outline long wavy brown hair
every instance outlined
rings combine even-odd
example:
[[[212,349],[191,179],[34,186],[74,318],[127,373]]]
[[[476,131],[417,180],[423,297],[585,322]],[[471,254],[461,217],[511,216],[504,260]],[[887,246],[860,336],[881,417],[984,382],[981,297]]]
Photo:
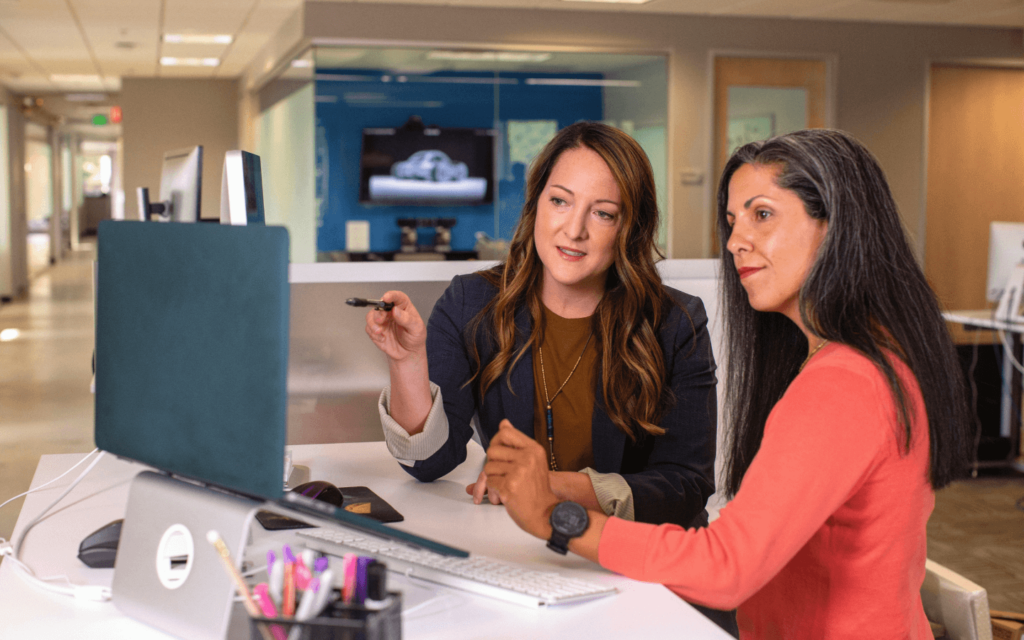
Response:
[[[526,184],[526,200],[505,261],[482,274],[499,292],[468,325],[469,347],[476,366],[468,384],[477,383],[480,398],[504,374],[511,390],[510,373],[529,348],[543,340],[544,325],[540,292],[544,267],[535,249],[534,234],[538,203],[553,168],[564,151],[586,147],[602,156],[616,180],[622,202],[621,225],[614,246],[615,259],[607,275],[604,294],[593,315],[593,339],[597,349],[604,408],[614,424],[634,440],[646,433],[656,435],[665,432],[657,423],[673,397],[665,381],[665,363],[657,333],[672,304],[655,265],[656,258],[663,258],[655,243],[659,217],[653,173],[648,158],[636,141],[618,129],[596,122],[580,122],[562,129],[545,147],[531,165]],[[516,310],[524,306],[529,309],[533,321],[531,334],[517,349]],[[476,332],[484,325],[495,356],[481,364]]]

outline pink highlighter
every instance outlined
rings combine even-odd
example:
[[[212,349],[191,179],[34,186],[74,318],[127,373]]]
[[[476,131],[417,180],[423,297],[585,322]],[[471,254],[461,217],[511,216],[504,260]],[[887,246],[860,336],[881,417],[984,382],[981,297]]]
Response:
[[[342,569],[343,581],[343,601],[346,603],[352,603],[355,596],[356,586],[357,562],[357,556],[354,554],[345,554],[343,557],[343,565]]]
[[[272,598],[270,597],[268,583],[259,583],[254,587],[253,592],[254,598],[264,616],[268,618],[277,618],[277,610]]]
[[[313,577],[309,567],[308,567],[300,556],[296,559],[294,573],[295,571],[295,584],[298,590],[303,591],[307,590],[310,581]]]

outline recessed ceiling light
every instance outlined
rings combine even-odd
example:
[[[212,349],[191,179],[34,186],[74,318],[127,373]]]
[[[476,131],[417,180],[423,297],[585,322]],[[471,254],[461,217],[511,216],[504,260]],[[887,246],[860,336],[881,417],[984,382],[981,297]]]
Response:
[[[427,59],[444,60],[471,61],[527,62],[543,62],[549,60],[552,54],[544,52],[494,51],[469,51],[447,50],[434,50],[427,53]]]
[[[0,342],[8,342],[12,341],[16,339],[20,336],[20,331],[15,328],[7,328],[0,331]]]
[[[164,43],[199,44],[230,44],[233,40],[233,36],[229,34],[164,34],[163,39]]]
[[[182,58],[165,56],[160,58],[160,64],[164,66],[202,66],[213,67],[218,66],[220,62],[218,58]]]
[[[306,59],[296,59],[291,61],[291,67],[300,68],[311,68],[313,65],[312,60]]]
[[[100,75],[70,74],[50,74],[50,80],[54,82],[69,83],[97,83],[101,81]]]

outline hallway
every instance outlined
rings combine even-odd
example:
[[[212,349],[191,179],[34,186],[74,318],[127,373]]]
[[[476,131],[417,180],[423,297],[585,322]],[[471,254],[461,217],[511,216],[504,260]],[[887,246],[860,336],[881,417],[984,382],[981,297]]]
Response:
[[[93,244],[83,244],[81,249],[56,266],[36,270],[27,297],[0,305],[0,329],[5,332],[0,340],[0,502],[28,489],[40,456],[51,453],[87,452],[93,449],[93,399],[90,391],[91,363],[94,341],[94,314],[92,288]],[[19,499],[0,510],[0,537],[9,538],[23,500]],[[10,339],[11,329],[17,330],[17,337]]]

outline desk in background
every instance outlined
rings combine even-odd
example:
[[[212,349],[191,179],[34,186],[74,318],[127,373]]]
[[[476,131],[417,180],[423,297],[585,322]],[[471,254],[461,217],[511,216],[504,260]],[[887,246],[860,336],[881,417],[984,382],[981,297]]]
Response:
[[[1003,384],[1000,415],[1000,434],[1010,438],[1010,449],[1006,460],[984,461],[976,462],[977,468],[996,467],[1012,467],[1024,472],[1024,464],[1021,457],[1021,432],[1022,420],[1012,418],[1021,415],[1022,399],[1022,374],[1008,358],[1004,358],[1002,374],[1003,381],[1010,379],[1010,385]],[[1021,337],[1024,332],[1024,324],[1013,323],[994,319],[992,310],[958,310],[942,313],[946,321],[962,325],[965,329],[1002,331],[1007,334],[1013,357],[1019,362],[1024,362],[1024,348]]]
[[[421,605],[402,620],[405,639],[489,638],[579,638],[620,640],[633,637],[726,640],[730,637],[663,586],[624,579],[572,554],[562,557],[546,549],[545,543],[519,530],[500,506],[473,505],[463,487],[476,479],[484,458],[483,451],[471,441],[468,461],[443,479],[425,485],[408,476],[391,457],[382,442],[295,446],[292,453],[295,464],[309,467],[312,478],[330,481],[339,486],[367,485],[405,515],[405,521],[394,526],[484,555],[540,569],[612,584],[621,590],[618,595],[589,602],[546,609],[531,609],[440,587],[428,592],[421,582],[414,584],[389,574],[392,586],[406,592],[406,606]],[[113,570],[89,570],[76,557],[79,541],[95,529],[123,516],[131,478],[145,466],[105,457],[85,480],[28,534],[21,557],[41,576],[66,574],[72,583],[111,585]],[[50,593],[23,581],[6,561],[0,565],[0,638],[155,639],[169,637],[120,614],[112,603],[78,602],[69,597]],[[14,531],[16,537],[31,518],[60,494],[77,475],[77,470],[64,479],[27,497]],[[42,456],[32,484],[33,488],[62,473],[82,456],[71,454]],[[265,532],[255,523],[252,548],[290,541],[293,532]]]

